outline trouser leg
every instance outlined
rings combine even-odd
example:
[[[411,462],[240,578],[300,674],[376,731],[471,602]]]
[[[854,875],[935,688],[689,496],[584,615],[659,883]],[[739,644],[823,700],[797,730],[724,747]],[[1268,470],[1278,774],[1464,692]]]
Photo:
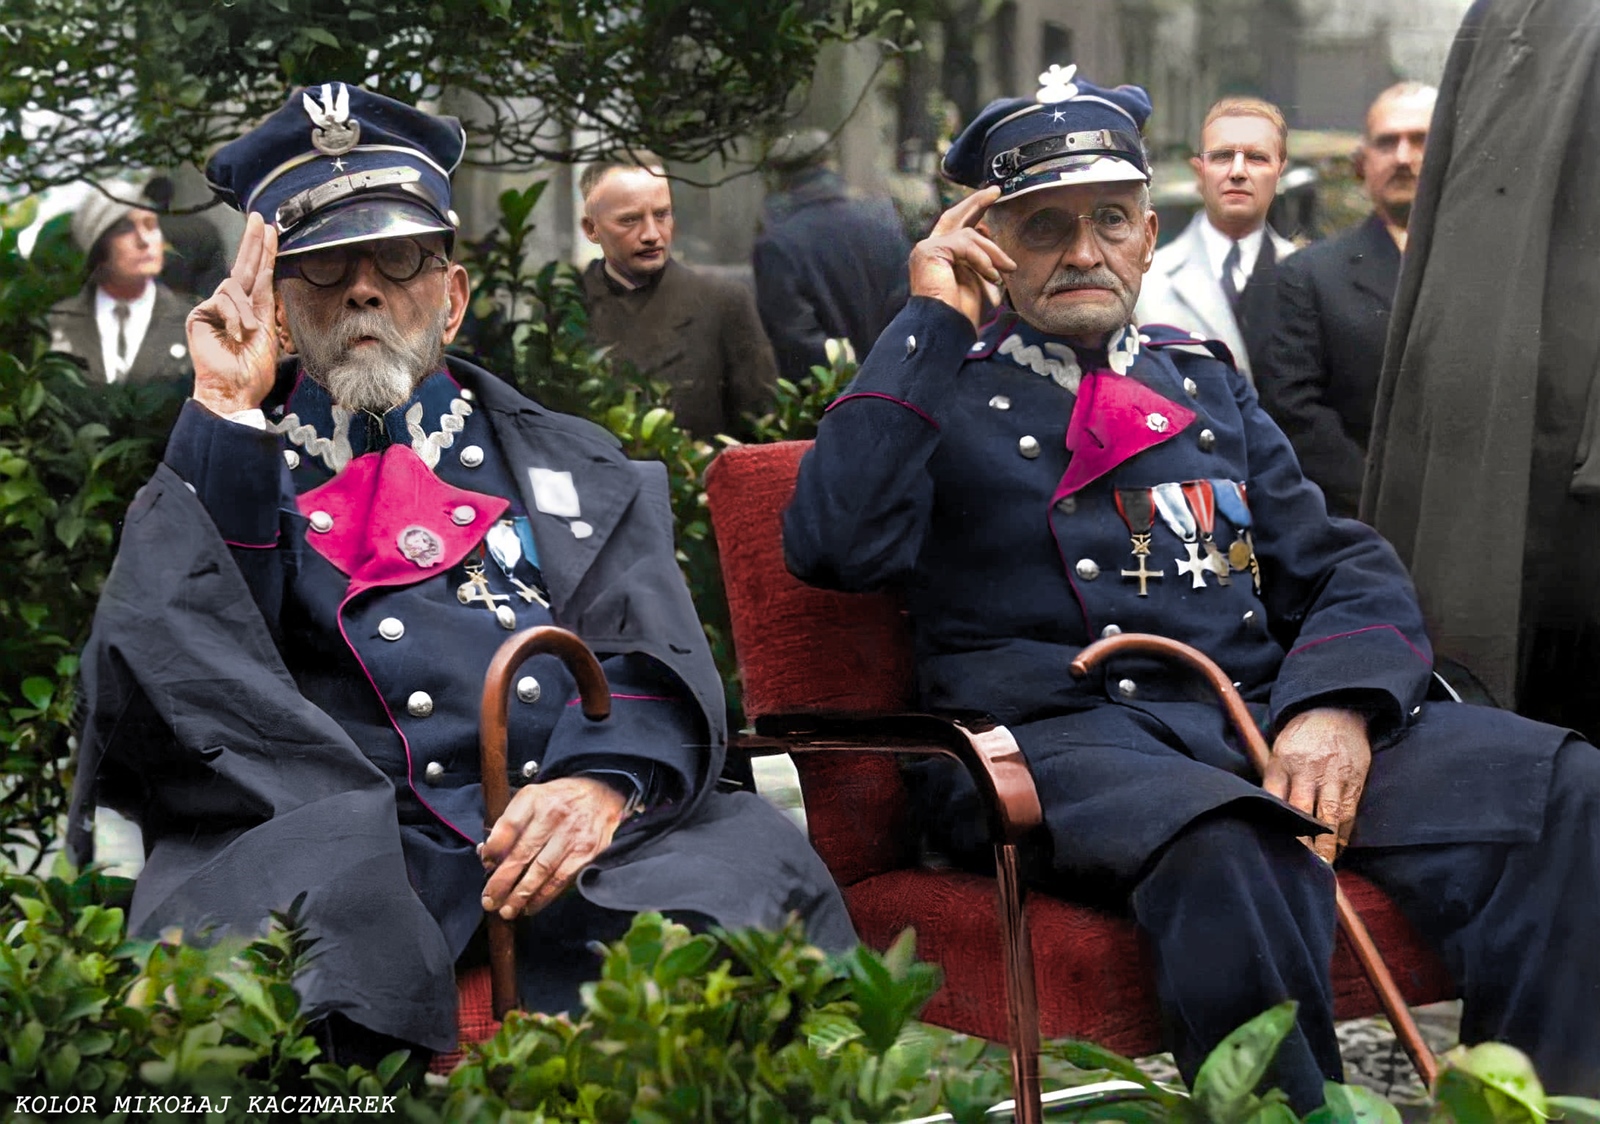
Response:
[[[1462,1041],[1469,1043],[1494,1040],[1517,1046],[1532,1057],[1548,1091],[1600,1097],[1600,956],[1595,950],[1600,927],[1600,751],[1573,738],[1557,752],[1545,822],[1538,841],[1522,844],[1466,844],[1349,852],[1345,861],[1387,891],[1422,934],[1438,946],[1463,996]]]
[[[1135,920],[1152,942],[1157,968],[1157,991],[1169,1040],[1181,1072],[1191,1084],[1204,1057],[1232,1030],[1275,1004],[1291,998],[1300,1002],[1297,1024],[1281,1048],[1263,1086],[1282,1088],[1302,1116],[1323,1102],[1322,1082],[1342,1079],[1342,1066],[1332,1020],[1331,962],[1336,922],[1333,873],[1302,842],[1223,811],[1195,822],[1165,847],[1134,889],[1132,904]]]

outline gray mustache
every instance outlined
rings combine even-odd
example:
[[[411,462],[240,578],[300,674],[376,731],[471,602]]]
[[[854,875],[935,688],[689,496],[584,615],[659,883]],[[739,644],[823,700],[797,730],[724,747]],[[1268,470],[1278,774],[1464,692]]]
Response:
[[[1046,286],[1046,294],[1051,295],[1061,292],[1087,288],[1100,288],[1121,291],[1122,286],[1120,280],[1108,269],[1104,268],[1084,271],[1068,267],[1058,272]]]

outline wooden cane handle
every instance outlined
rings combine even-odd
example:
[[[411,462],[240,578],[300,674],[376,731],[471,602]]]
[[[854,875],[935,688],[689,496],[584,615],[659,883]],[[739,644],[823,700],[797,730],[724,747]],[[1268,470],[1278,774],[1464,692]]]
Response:
[[[537,626],[512,635],[497,649],[486,674],[480,711],[480,764],[486,833],[491,831],[511,801],[507,769],[509,696],[515,671],[533,654],[554,654],[564,662],[576,681],[585,717],[595,722],[609,717],[612,699],[606,677],[596,657],[577,635],[555,626]],[[501,1019],[518,1004],[513,923],[493,913],[487,919],[494,1018]]]

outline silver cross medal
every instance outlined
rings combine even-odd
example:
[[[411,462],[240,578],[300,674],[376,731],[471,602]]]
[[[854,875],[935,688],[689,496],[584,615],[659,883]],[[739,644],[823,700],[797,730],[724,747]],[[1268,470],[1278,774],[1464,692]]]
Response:
[[[516,625],[515,611],[508,605],[497,605],[496,602],[510,602],[510,595],[493,593],[484,570],[483,561],[479,559],[465,563],[468,580],[460,585],[457,590],[458,601],[464,605],[482,604],[494,612],[497,621],[504,629],[513,630]]]

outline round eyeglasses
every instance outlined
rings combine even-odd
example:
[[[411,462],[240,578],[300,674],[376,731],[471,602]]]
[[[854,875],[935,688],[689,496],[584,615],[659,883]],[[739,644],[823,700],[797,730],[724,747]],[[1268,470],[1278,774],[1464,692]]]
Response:
[[[279,278],[296,277],[318,288],[329,288],[347,282],[358,259],[370,258],[379,274],[392,283],[402,284],[413,280],[434,260],[444,267],[449,263],[443,256],[428,250],[415,240],[408,238],[390,238],[376,241],[337,246],[279,259],[277,271]]]
[[[1054,250],[1075,237],[1079,220],[1088,220],[1096,238],[1103,244],[1120,244],[1126,242],[1138,228],[1138,224],[1120,207],[1109,205],[1098,208],[1090,214],[1073,214],[1054,208],[1045,208],[1030,215],[1021,225],[1018,231],[1018,240],[1025,249],[1037,252]]]

